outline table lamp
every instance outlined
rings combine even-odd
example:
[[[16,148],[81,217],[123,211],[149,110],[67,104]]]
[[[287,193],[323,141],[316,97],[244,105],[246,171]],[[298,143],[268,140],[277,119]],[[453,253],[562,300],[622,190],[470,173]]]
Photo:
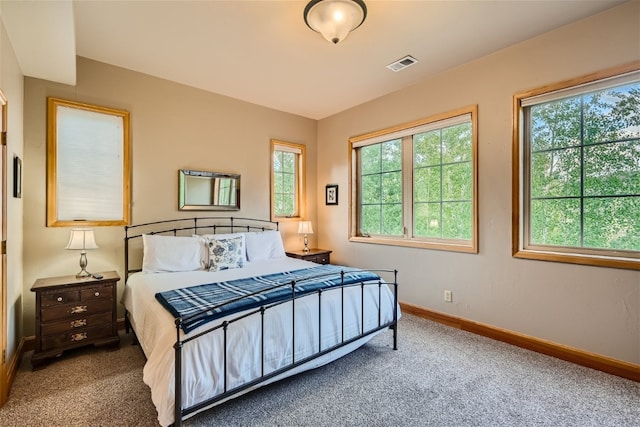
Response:
[[[80,250],[80,259],[79,264],[82,270],[75,276],[78,278],[88,277],[92,274],[86,271],[87,262],[86,251],[88,249],[96,249],[98,247],[95,241],[94,232],[92,229],[71,229],[69,241],[65,249]]]
[[[300,221],[299,224],[298,230],[298,234],[304,234],[304,248],[303,250],[305,253],[310,251],[309,247],[308,246],[308,234],[313,234],[312,224],[311,221]]]

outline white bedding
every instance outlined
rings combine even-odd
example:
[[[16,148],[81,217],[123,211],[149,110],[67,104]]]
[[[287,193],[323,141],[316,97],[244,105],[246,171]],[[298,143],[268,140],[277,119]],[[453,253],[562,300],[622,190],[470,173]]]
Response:
[[[306,261],[290,258],[281,258],[246,263],[244,268],[214,272],[198,271],[171,273],[136,273],[130,276],[126,284],[123,300],[138,339],[147,358],[143,373],[144,382],[149,385],[160,424],[166,426],[174,422],[174,344],[176,340],[176,330],[173,316],[154,298],[157,292],[201,284],[300,269],[317,265]],[[264,361],[265,375],[291,363],[293,352],[297,361],[318,352],[318,295],[314,294],[295,301],[295,353],[291,334],[292,310],[290,302],[266,311],[264,338],[265,342]],[[183,346],[183,408],[224,392],[223,370],[224,362],[222,329]],[[260,377],[262,353],[260,315],[253,315],[229,326],[227,340],[227,390]],[[322,298],[321,346],[325,349],[339,343],[343,333],[346,340],[361,333],[361,292],[359,286],[345,290],[345,320],[342,326],[340,291],[323,291]],[[325,364],[354,350],[374,336],[370,335],[273,378],[270,382]],[[365,292],[365,331],[378,327],[378,286],[368,286]],[[393,295],[387,286],[382,286],[382,310],[381,323],[393,320]],[[238,317],[237,313],[208,324],[187,334],[191,336],[227,320]]]

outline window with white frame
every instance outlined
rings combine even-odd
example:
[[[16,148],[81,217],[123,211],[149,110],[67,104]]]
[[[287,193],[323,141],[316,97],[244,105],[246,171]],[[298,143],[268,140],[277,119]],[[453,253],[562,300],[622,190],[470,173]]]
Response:
[[[351,193],[352,202],[351,225],[351,240],[356,241],[469,252],[477,252],[477,172],[476,135],[477,107],[473,106],[453,112],[350,139],[351,149],[352,178]]]
[[[514,192],[514,231],[513,254],[517,257],[625,268],[640,269],[640,72],[626,68],[606,71],[598,74],[515,96],[516,131],[514,135],[514,186],[520,191]]]
[[[305,154],[305,146],[301,144],[290,143],[276,140],[271,140],[271,160],[271,214],[272,220],[281,220],[290,218],[295,219],[299,219],[303,216],[304,198],[304,176]]]

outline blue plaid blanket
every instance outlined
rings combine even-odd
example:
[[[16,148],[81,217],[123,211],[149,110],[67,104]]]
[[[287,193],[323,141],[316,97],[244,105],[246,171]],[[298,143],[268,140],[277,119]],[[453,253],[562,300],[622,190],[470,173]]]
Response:
[[[345,284],[361,283],[366,281],[379,280],[379,276],[371,272],[348,267],[332,265],[322,265],[303,269],[214,283],[200,285],[157,293],[154,297],[176,318],[181,318],[183,332],[188,332],[206,323],[230,314],[288,299],[292,296],[291,283],[295,281],[295,295],[302,295],[322,289]]]

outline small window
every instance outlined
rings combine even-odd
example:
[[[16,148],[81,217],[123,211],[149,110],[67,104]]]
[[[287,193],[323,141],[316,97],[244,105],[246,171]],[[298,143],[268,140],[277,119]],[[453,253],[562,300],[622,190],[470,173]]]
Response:
[[[128,224],[130,219],[130,160],[129,137],[129,112],[53,98],[48,98],[47,155],[47,226],[115,226]]]
[[[271,164],[271,214],[272,220],[277,221],[289,219],[299,219],[303,217],[303,210],[305,198],[304,187],[305,145],[273,140],[271,142],[272,159]]]
[[[474,106],[439,116],[350,139],[352,160],[352,206],[351,241],[357,241],[477,253],[477,184],[476,125],[477,108]]]
[[[513,252],[516,257],[625,268],[640,269],[640,71],[636,68],[608,70],[587,78],[581,78],[515,96],[515,111],[517,127],[514,139],[514,179],[514,230]]]

